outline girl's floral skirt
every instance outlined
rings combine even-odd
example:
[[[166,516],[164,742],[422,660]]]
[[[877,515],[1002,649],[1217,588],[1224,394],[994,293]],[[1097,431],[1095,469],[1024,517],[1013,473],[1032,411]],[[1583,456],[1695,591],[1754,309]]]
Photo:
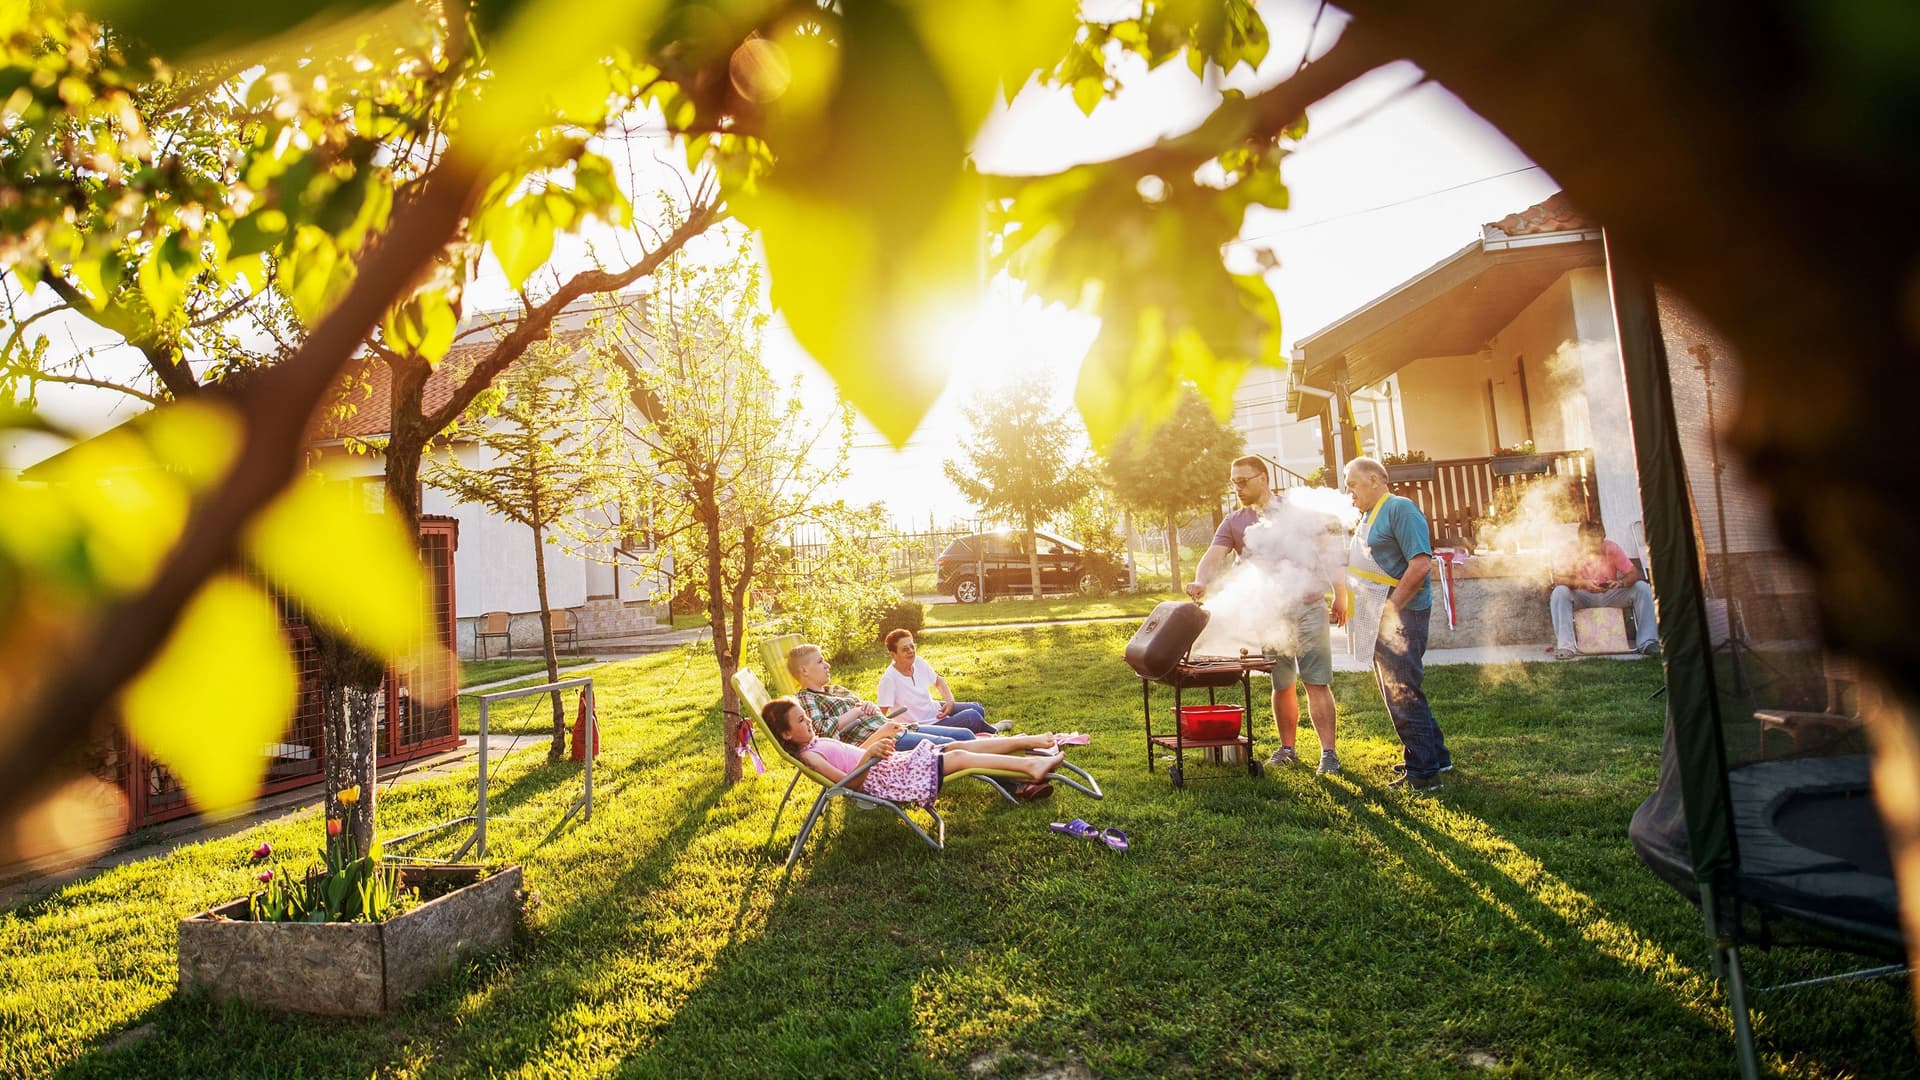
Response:
[[[877,762],[863,777],[860,786],[865,792],[898,802],[913,803],[930,808],[941,786],[942,766],[939,745],[931,741],[925,741],[914,746],[910,751],[898,752]]]

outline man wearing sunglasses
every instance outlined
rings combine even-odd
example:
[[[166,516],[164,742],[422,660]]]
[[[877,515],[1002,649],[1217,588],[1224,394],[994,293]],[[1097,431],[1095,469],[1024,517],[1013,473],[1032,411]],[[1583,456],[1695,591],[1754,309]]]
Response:
[[[1347,589],[1336,565],[1329,567],[1328,546],[1338,547],[1341,531],[1336,519],[1285,503],[1272,492],[1265,461],[1249,454],[1232,462],[1230,478],[1241,507],[1225,517],[1186,590],[1194,600],[1202,600],[1230,564],[1229,556],[1253,561],[1275,581],[1287,583],[1288,595],[1282,610],[1273,613],[1275,631],[1271,639],[1289,643],[1285,653],[1270,647],[1266,656],[1274,661],[1272,705],[1281,746],[1267,759],[1270,767],[1299,764],[1295,743],[1299,722],[1299,707],[1294,684],[1305,683],[1310,719],[1322,750],[1317,771],[1328,776],[1343,771],[1336,750],[1336,705],[1330,686],[1332,671],[1330,625],[1344,621]],[[1268,531],[1249,546],[1247,532],[1258,524]]]

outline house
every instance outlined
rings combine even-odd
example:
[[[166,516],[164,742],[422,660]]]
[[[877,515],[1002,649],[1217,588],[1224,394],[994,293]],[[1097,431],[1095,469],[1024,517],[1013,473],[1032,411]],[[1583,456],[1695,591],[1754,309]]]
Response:
[[[1389,461],[1411,455],[1416,463],[1392,467],[1395,490],[1420,502],[1434,526],[1435,543],[1474,556],[1466,580],[1507,579],[1501,585],[1462,585],[1461,594],[1500,594],[1502,613],[1481,628],[1504,642],[1545,638],[1545,557],[1583,517],[1597,518],[1631,557],[1642,554],[1639,488],[1602,231],[1558,193],[1543,202],[1481,227],[1478,237],[1425,271],[1294,344],[1287,389],[1287,412],[1317,425],[1322,463],[1337,474],[1346,461],[1363,454]]]
[[[510,615],[508,648],[537,649],[540,644],[539,600],[531,529],[473,504],[461,504],[423,481],[419,499],[423,514],[444,516],[459,521],[460,544],[456,553],[454,605],[460,653],[477,656],[475,631],[485,614],[504,611]],[[544,556],[550,608],[572,612],[581,642],[624,640],[645,635],[656,627],[668,584],[640,564],[647,552],[643,528],[620,541],[583,546],[549,543]],[[343,374],[335,400],[350,407],[320,423],[310,444],[315,466],[330,476],[364,486],[371,505],[384,493],[384,457],[377,448],[390,427],[391,371],[385,363],[369,358]],[[501,318],[502,312],[483,312],[464,322],[455,336],[459,344],[436,366],[424,389],[423,407],[431,411],[449,401],[458,382],[492,345],[483,328]],[[552,338],[563,343],[584,341],[586,324],[595,316],[624,310],[644,300],[631,296],[585,298],[566,308],[554,323]],[[470,442],[437,443],[427,454],[455,454],[469,464],[484,464],[482,450]],[[489,641],[489,654],[499,655],[504,646]]]

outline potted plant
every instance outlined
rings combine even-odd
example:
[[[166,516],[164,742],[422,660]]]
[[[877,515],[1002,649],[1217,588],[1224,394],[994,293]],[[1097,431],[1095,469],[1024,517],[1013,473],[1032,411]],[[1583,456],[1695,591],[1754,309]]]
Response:
[[[1430,461],[1424,451],[1413,450],[1402,453],[1385,455],[1381,460],[1386,469],[1390,483],[1416,482],[1433,480],[1437,472],[1435,464]]]
[[[295,875],[281,865],[267,866],[273,850],[265,843],[250,854],[261,890],[181,921],[179,935],[179,986],[205,992],[218,1001],[237,999],[259,1007],[333,1015],[375,1015],[396,1009],[407,995],[423,990],[476,952],[505,945],[514,933],[520,905],[521,873],[518,865],[491,873],[479,866],[400,866],[383,861],[379,842],[360,853],[338,818],[327,820],[328,843],[320,864]],[[341,790],[338,800],[349,808],[360,798],[357,786]]]
[[[1497,476],[1508,476],[1547,473],[1552,467],[1552,455],[1539,453],[1531,439],[1520,443],[1497,449],[1490,463],[1491,470]]]

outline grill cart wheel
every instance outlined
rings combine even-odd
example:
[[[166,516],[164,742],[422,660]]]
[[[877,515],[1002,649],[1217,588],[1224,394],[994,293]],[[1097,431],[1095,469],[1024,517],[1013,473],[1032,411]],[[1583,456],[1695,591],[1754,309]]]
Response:
[[[1251,759],[1251,754],[1249,754],[1248,772],[1250,777],[1257,779],[1262,776],[1263,770],[1261,763]]]
[[[957,602],[964,604],[979,603],[982,599],[982,592],[978,579],[972,576],[966,576],[957,580],[954,595]]]
[[[1182,768],[1178,765],[1169,766],[1168,772],[1169,778],[1174,788],[1178,789],[1183,787],[1184,780]]]

